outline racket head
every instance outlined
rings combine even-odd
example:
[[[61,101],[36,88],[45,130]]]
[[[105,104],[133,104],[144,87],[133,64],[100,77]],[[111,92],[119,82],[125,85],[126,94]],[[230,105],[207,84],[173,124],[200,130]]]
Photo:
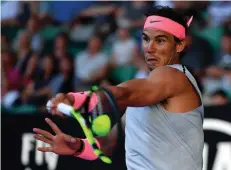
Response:
[[[96,86],[92,86],[92,87],[85,101],[81,107],[77,110],[73,110],[72,114],[79,122],[87,138],[89,143],[92,147],[94,152],[103,162],[108,163],[112,163],[111,159],[103,154],[96,144],[94,137],[101,136],[105,136],[109,134],[112,128],[116,123],[117,125],[118,131],[117,143],[119,143],[120,137],[124,136],[123,135],[123,131],[122,127],[120,110],[115,98],[112,93],[108,89],[104,88],[100,88]],[[90,113],[88,109],[90,105],[90,100],[92,96],[93,93],[95,93],[97,97],[98,102],[95,108],[94,108]]]
[[[86,120],[90,121],[87,121],[88,125],[91,129],[95,136],[105,136],[109,134],[112,128],[116,123],[117,125],[119,137],[123,133],[121,121],[121,112],[116,100],[111,91],[105,88],[98,88],[97,86],[93,86],[91,90],[91,92],[96,94],[98,103],[94,109],[86,114],[84,114]],[[89,104],[91,96],[91,94],[86,100],[84,104],[85,106],[84,105],[85,110],[88,109]]]

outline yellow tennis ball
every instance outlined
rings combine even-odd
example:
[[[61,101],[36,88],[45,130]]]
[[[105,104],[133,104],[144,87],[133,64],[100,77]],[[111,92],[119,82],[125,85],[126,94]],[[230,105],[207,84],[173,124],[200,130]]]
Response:
[[[106,115],[101,115],[99,116],[92,121],[92,129],[95,134],[99,136],[105,136],[110,132],[111,128],[111,123],[110,118]]]

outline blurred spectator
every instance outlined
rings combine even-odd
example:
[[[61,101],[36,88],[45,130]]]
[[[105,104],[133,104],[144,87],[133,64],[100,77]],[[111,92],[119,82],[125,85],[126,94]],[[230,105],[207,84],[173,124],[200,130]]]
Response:
[[[192,5],[193,2],[191,1],[174,1],[172,2],[173,4],[173,8],[179,12],[182,13],[186,13],[187,9],[188,11]]]
[[[55,21],[59,24],[67,24],[73,20],[74,20],[76,16],[78,16],[80,12],[81,12],[92,5],[96,3],[97,2],[91,1],[53,1],[50,7],[50,13]]]
[[[102,2],[98,2],[98,3],[92,6],[91,6],[79,14],[79,17],[93,17],[95,20],[95,29],[96,34],[100,34],[101,38],[105,38],[106,37],[111,33],[113,33],[116,29],[117,26],[116,25],[115,15],[118,8],[118,1],[117,3],[113,2],[103,1]]]
[[[30,82],[26,87],[22,95],[23,95],[23,97],[24,103],[31,104],[39,106],[45,105],[45,104],[47,101],[51,96],[51,89],[48,88],[48,86],[52,79],[53,79],[56,72],[55,63],[54,57],[51,55],[46,55],[43,59],[40,71],[38,72],[37,73],[33,81]]]
[[[73,63],[72,58],[68,57],[64,57],[60,59],[59,64],[59,73],[55,75],[54,74],[55,67],[54,62],[54,58],[49,55],[44,57],[43,62],[43,67],[41,72],[36,76],[35,80],[30,82],[27,86],[22,93],[20,98],[17,100],[17,104],[30,104],[34,105],[39,106],[39,109],[44,110],[45,103],[46,103],[48,98],[57,94],[58,93],[66,93],[74,90],[74,80],[73,67]],[[43,76],[43,78],[40,77]]]
[[[29,34],[27,32],[23,32],[18,38],[19,38],[18,42],[19,40],[18,47],[16,49],[17,54],[18,58],[16,65],[16,67],[20,72],[21,75],[24,75],[26,70],[26,68],[28,64],[29,59],[31,58],[32,51],[30,47],[30,44],[31,40]]]
[[[39,32],[40,28],[40,21],[37,17],[33,16],[35,17],[32,17],[28,20],[26,29],[22,31],[21,30],[18,34],[19,38],[25,31],[27,33],[30,38],[30,42],[31,50],[32,50],[37,53],[41,52],[41,51],[43,47],[43,39],[40,34]],[[14,43],[14,47],[16,50],[19,46],[19,42],[20,44],[18,37]]]
[[[94,36],[89,40],[87,49],[76,56],[75,63],[75,67],[76,85],[77,90],[79,90],[83,88],[88,88],[93,84],[97,84],[102,80],[104,79],[107,73],[108,63],[108,57],[102,50],[102,41],[99,36]]]
[[[39,61],[39,56],[35,53],[33,53],[28,61],[28,63],[26,67],[25,73],[22,75],[23,81],[23,85],[24,87],[28,85],[35,77],[35,75],[36,75],[38,71]]]
[[[225,24],[229,22],[231,22],[231,2],[227,1],[212,1],[214,2],[210,2],[210,6],[208,7],[209,23],[210,26],[216,26]]]
[[[208,66],[211,65],[214,57],[213,49],[212,47],[207,40],[203,39],[200,37],[194,34],[189,30],[188,31],[186,39],[187,47],[187,48],[181,59],[182,63],[188,67],[193,70],[193,71],[197,76],[201,76],[203,72],[203,69]]]
[[[62,32],[57,35],[54,43],[53,54],[57,60],[58,60],[64,57],[69,57],[71,56],[68,51],[68,49],[69,37],[67,33],[63,32]]]
[[[50,24],[54,24],[57,23],[53,20],[52,15],[52,4],[56,2],[54,1],[28,1],[30,8],[30,12],[31,16],[36,16],[40,20],[41,26],[45,26]]]
[[[1,34],[1,53],[2,51],[6,51],[10,50],[9,47],[10,49],[9,42],[9,41],[6,35]]]
[[[231,90],[231,47],[231,30],[227,28],[222,38],[222,44],[221,42],[222,47],[222,51],[220,55],[219,53],[220,58],[217,62],[216,65],[208,67],[205,71],[207,78],[206,80],[205,78],[205,84],[204,86],[209,90],[214,90],[214,88],[220,88],[221,88],[230,92]],[[212,86],[216,83],[217,85],[214,87]]]
[[[227,69],[231,70],[231,28],[227,27],[225,30],[224,34],[222,38],[222,43],[221,41],[222,49],[221,54],[219,54],[221,59],[220,60],[218,64],[221,68],[226,69]]]
[[[51,81],[48,86],[48,88],[50,88],[52,96],[56,95],[58,93],[67,93],[71,91],[74,91],[74,74],[73,61],[72,57],[64,57],[59,60],[59,71],[60,71]]]
[[[214,92],[211,96],[211,104],[215,106],[220,106],[225,105],[229,103],[229,99],[228,96],[225,91],[221,90],[218,90]]]
[[[89,4],[88,3],[88,7],[84,1],[86,9],[80,8],[83,10],[80,10],[72,24],[70,35],[71,39],[75,41],[87,42],[89,38],[95,34],[100,34],[101,38],[105,38],[108,34],[115,31],[116,27],[116,23],[114,15],[116,11],[118,3],[102,1],[101,2],[99,1],[100,2]]]
[[[2,75],[1,82],[2,87],[1,88],[1,95],[3,96],[8,92],[14,90],[18,90],[20,86],[21,81],[20,79],[20,75],[19,71],[15,68],[16,60],[16,56],[13,52],[7,51],[5,51],[1,53],[1,57],[2,63],[1,71]]]
[[[172,8],[173,8],[173,1],[163,0],[157,0],[159,1],[154,1],[153,6],[168,6]]]
[[[215,66],[213,66],[209,67],[206,71],[207,75],[215,77],[219,77],[224,75],[230,73],[231,69],[231,30],[227,29],[226,30],[222,38],[222,43],[221,41],[222,49],[221,53],[218,54],[218,58],[219,58]]]
[[[204,91],[203,96],[209,98],[209,103],[220,104],[226,103],[226,98],[222,91],[231,98],[231,31],[226,28],[221,41],[220,37],[223,32],[222,27],[231,23],[230,7],[231,3],[223,1],[217,2],[204,1],[200,2],[160,1],[151,2],[143,1],[119,2],[92,2],[88,1],[76,2],[61,2],[51,1],[47,2],[37,1],[26,2],[20,1],[2,1],[1,6],[2,10],[1,21],[4,34],[1,34],[2,75],[1,79],[2,93],[2,100],[5,106],[10,107],[16,104],[32,104],[38,106],[44,106],[47,99],[59,92],[68,92],[74,90],[80,91],[89,89],[92,84],[98,84],[107,83],[117,84],[131,78],[142,78],[147,76],[149,72],[140,50],[141,46],[141,34],[144,21],[143,11],[148,9],[149,5],[169,5],[187,16],[194,16],[194,18],[187,37],[188,48],[183,55],[182,61],[196,76],[196,78],[200,78],[198,84],[202,83]],[[52,30],[48,39],[42,29],[46,30],[46,26]],[[80,50],[84,49],[87,43],[88,45],[86,50],[76,54]],[[61,29],[67,31],[58,33]],[[216,48],[220,43],[222,48]],[[215,28],[221,28],[217,32]],[[71,54],[77,56],[72,58]],[[22,28],[26,28],[21,31],[18,31]],[[106,43],[102,44],[105,39]]]
[[[138,45],[136,41],[131,37],[128,28],[124,27],[120,27],[117,32],[117,37],[114,41],[112,45],[112,54],[110,63],[110,67],[112,68],[120,66],[133,64],[136,62],[137,56],[139,53],[138,49]]]
[[[148,77],[149,71],[148,67],[147,67],[146,63],[144,64],[143,65],[143,66],[139,68],[140,69],[136,72],[135,77],[136,78],[144,78]]]
[[[148,6],[148,2],[146,1],[132,1],[130,2],[125,2],[124,4],[119,10],[117,14],[117,24],[120,26],[126,26],[130,28],[136,29],[137,28],[141,28],[143,25],[144,21],[144,17],[143,12]]]
[[[30,11],[32,16],[36,16],[40,18],[41,20],[48,16],[49,15],[49,11],[51,7],[51,3],[48,1],[28,1],[28,2],[30,6]]]
[[[18,20],[17,19],[21,12],[22,2],[18,1],[1,1],[1,24],[6,25],[11,25],[18,24]]]

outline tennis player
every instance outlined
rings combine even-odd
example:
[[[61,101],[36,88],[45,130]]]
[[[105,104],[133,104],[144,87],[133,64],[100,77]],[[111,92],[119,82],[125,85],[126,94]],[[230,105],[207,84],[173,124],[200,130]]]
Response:
[[[203,162],[202,155],[204,142],[203,127],[203,123],[204,111],[201,97],[201,93],[194,78],[187,68],[180,63],[180,53],[184,50],[185,46],[186,31],[192,19],[187,20],[181,15],[169,7],[155,7],[146,14],[147,17],[144,25],[142,39],[142,46],[146,62],[150,71],[148,78],[129,80],[117,86],[111,86],[105,87],[112,92],[121,108],[127,108],[122,120],[125,131],[126,166],[130,170],[201,170]],[[50,144],[50,147],[38,148],[38,150],[45,152],[54,152],[58,154],[70,155],[72,154],[83,159],[92,160],[97,159],[85,139],[74,138],[63,133],[50,119],[46,119],[47,123],[55,130],[56,136],[51,135],[49,132],[39,129],[33,129],[36,133],[35,138]],[[52,100],[52,108],[51,113],[54,115],[62,115],[56,108],[57,104],[63,102],[78,107],[83,99],[84,94],[78,93],[71,93],[67,94],[57,94]],[[105,154],[110,154],[114,148],[117,135],[117,128],[114,126],[111,132],[107,137],[96,138],[98,145]]]

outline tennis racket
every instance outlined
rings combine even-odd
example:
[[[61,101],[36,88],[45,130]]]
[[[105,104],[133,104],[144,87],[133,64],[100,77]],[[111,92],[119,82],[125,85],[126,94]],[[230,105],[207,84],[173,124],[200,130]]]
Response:
[[[103,136],[107,135],[110,131],[112,127],[115,122],[118,124],[118,140],[122,134],[122,129],[120,115],[120,110],[114,97],[112,93],[107,89],[103,88],[99,88],[96,86],[92,86],[84,103],[79,109],[75,109],[71,106],[63,103],[58,104],[58,110],[64,114],[68,116],[70,116],[76,119],[80,125],[90,145],[91,145],[94,152],[98,157],[100,159],[105,163],[110,164],[112,163],[112,161],[109,157],[105,156],[101,150],[97,146],[95,141],[94,136]],[[90,112],[88,111],[89,105],[90,100],[93,93],[97,93],[96,94],[98,98],[98,103],[94,109]]]

